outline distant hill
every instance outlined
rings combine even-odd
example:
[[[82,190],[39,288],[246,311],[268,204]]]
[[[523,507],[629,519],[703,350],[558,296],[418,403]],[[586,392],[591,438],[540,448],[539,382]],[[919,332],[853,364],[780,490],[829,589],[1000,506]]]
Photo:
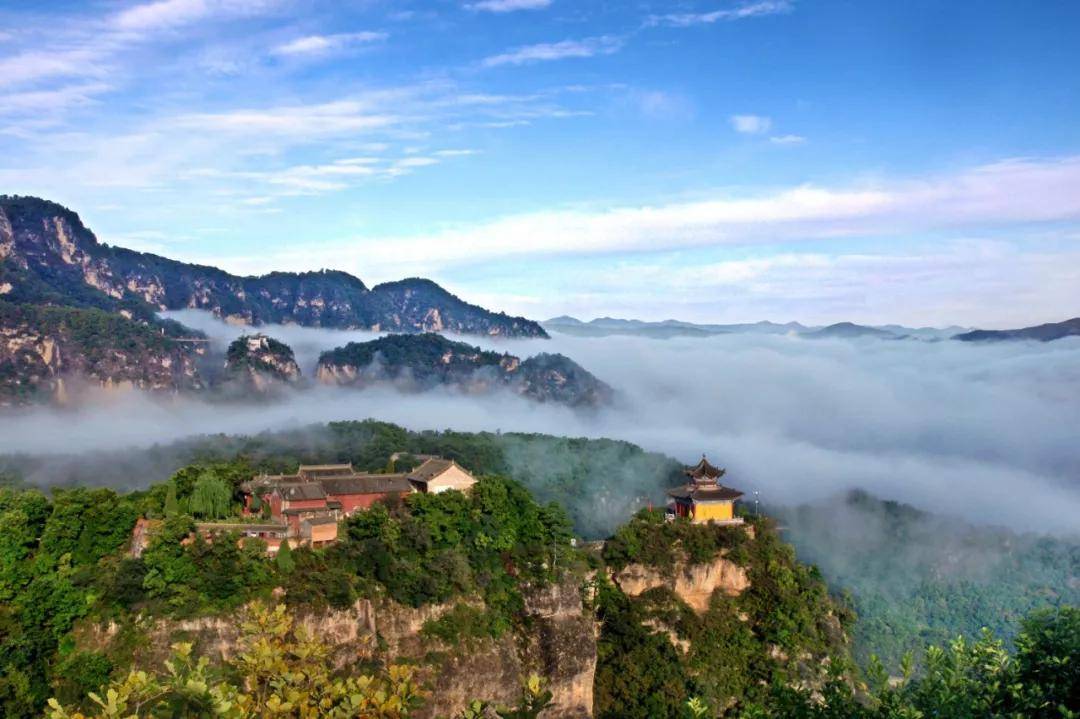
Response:
[[[237,385],[243,390],[261,393],[271,392],[284,386],[296,384],[301,378],[301,371],[297,363],[292,349],[287,345],[275,339],[262,334],[240,336],[230,344],[226,353],[226,382]]]
[[[353,343],[321,354],[316,371],[317,380],[324,383],[362,387],[388,383],[411,390],[425,390],[437,386],[451,386],[469,393],[482,393],[505,387],[523,396],[539,401],[550,401],[573,406],[596,406],[609,403],[614,395],[611,388],[564,355],[543,353],[524,360],[512,355],[488,351],[432,333],[418,335],[389,335],[369,342]]]
[[[820,329],[802,333],[803,337],[814,339],[827,338],[850,338],[873,337],[884,339],[900,339],[907,336],[869,326],[860,325],[849,322],[841,322]]]
[[[1061,322],[1044,324],[1026,328],[1007,330],[977,330],[955,335],[953,339],[970,342],[981,341],[1032,340],[1047,342],[1071,336],[1080,336],[1080,317]]]
[[[706,337],[723,334],[736,333],[783,334],[806,331],[806,327],[796,322],[781,324],[765,321],[754,323],[732,324],[697,324],[671,319],[657,322],[603,317],[586,322],[569,316],[559,316],[543,322],[543,326],[550,331],[570,335],[588,337],[600,337],[616,335],[638,336],[656,339],[667,339],[675,337]]]
[[[150,321],[156,311],[189,308],[204,309],[230,321],[246,324],[291,323],[307,326],[402,332],[448,331],[471,334],[517,337],[547,337],[538,322],[493,312],[465,302],[429,280],[410,278],[369,288],[359,279],[341,271],[277,272],[255,277],[236,276],[214,267],[185,263],[151,254],[100,244],[76,213],[56,203],[34,197],[0,196],[0,298],[10,302],[96,308]]]

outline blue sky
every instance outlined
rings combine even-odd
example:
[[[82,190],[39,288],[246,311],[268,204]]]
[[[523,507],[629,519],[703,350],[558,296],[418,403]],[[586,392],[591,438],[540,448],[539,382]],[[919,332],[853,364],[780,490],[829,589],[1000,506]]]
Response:
[[[799,0],[590,2],[563,0],[441,0],[429,2],[321,2],[314,0],[0,2],[0,191],[48,196],[77,210],[102,240],[247,273],[332,267],[352,271],[370,284],[415,274],[434,278],[469,300],[533,317],[614,315],[706,321],[783,320],[1008,326],[1080,315],[1080,4],[1073,2],[852,2]]]

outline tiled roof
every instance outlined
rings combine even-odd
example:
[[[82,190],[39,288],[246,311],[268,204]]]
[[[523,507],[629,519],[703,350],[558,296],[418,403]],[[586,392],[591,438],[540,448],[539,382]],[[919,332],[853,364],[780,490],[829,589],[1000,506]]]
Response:
[[[424,483],[428,482],[437,477],[452,467],[454,463],[450,460],[439,458],[433,458],[427,460],[416,469],[408,475],[409,479],[415,481]]]
[[[292,501],[305,500],[325,499],[326,494],[322,486],[317,482],[299,482],[301,483],[279,485],[278,489],[283,499]]]
[[[358,494],[373,494],[410,492],[412,488],[405,474],[365,474],[350,477],[323,479],[318,482],[329,496],[336,496]]]
[[[724,475],[725,470],[717,467],[708,462],[704,454],[699,463],[693,467],[689,467],[684,470],[685,475],[695,480],[715,480]]]
[[[734,500],[742,497],[744,493],[735,489],[718,485],[704,485],[692,483],[671,490],[667,492],[670,497],[681,499],[688,499],[696,501],[717,501]]]

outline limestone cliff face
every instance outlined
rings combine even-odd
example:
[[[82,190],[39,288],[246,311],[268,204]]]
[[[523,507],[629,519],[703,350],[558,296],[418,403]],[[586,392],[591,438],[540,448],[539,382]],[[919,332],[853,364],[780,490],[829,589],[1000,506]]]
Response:
[[[123,308],[147,319],[154,310],[193,308],[209,310],[228,321],[244,324],[289,323],[311,326],[406,332],[443,331],[513,337],[547,337],[538,322],[493,312],[465,302],[430,281],[414,278],[368,288],[357,278],[343,272],[272,273],[257,277],[239,277],[212,267],[189,264],[145,253],[100,244],[75,213],[57,204],[36,198],[0,196],[0,286],[9,285],[12,301],[90,306],[114,311]]]
[[[352,343],[321,354],[315,376],[322,383],[362,387],[390,383],[407,390],[425,390],[437,386],[448,386],[470,394],[477,394],[499,389],[508,390],[535,401],[560,403],[575,407],[595,407],[609,404],[614,396],[613,390],[579,365],[563,355],[542,353],[523,361],[512,355],[488,351],[432,333],[415,335],[390,335],[368,342]]]
[[[65,401],[71,390],[85,385],[109,388],[129,387],[160,392],[202,388],[202,382],[196,367],[197,346],[183,343],[161,334],[159,329],[101,311],[64,308],[17,306],[0,301],[0,406],[44,400]]]
[[[287,385],[293,385],[301,379],[301,372],[292,350],[288,345],[262,334],[244,335],[231,343],[227,351],[225,368],[230,381],[239,383],[244,388],[260,393],[268,393]]]
[[[430,692],[419,717],[423,719],[457,714],[476,698],[512,705],[520,694],[521,679],[534,671],[547,679],[556,705],[544,714],[545,719],[575,719],[591,717],[596,656],[597,625],[583,607],[578,584],[570,582],[532,593],[525,604],[532,628],[524,637],[508,633],[498,640],[487,639],[466,648],[447,646],[420,634],[425,622],[444,616],[454,605],[431,605],[414,609],[383,600],[360,600],[348,609],[301,614],[297,621],[331,646],[335,663],[341,668],[369,658],[384,661],[414,660],[420,663],[420,677]],[[167,656],[171,642],[180,640],[191,641],[205,654],[227,659],[235,650],[239,627],[236,617],[213,617],[179,621],[158,619],[142,628],[143,641],[135,651],[135,663],[141,666],[160,666]],[[96,625],[81,628],[77,635],[80,646],[100,650],[108,648],[118,634],[116,625]]]
[[[745,568],[725,558],[723,552],[712,561],[700,564],[678,563],[670,575],[657,569],[638,564],[632,564],[615,573],[612,579],[627,596],[638,596],[651,589],[666,586],[697,612],[701,613],[707,610],[710,598],[718,589],[729,596],[737,596],[750,587],[749,576]]]

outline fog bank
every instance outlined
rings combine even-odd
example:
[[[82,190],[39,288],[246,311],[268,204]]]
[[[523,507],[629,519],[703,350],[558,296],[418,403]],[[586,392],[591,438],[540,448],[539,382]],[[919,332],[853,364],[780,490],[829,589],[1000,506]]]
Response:
[[[248,433],[340,419],[378,418],[416,429],[508,430],[625,439],[691,463],[704,452],[729,471],[728,482],[774,505],[814,501],[852,487],[978,522],[998,523],[1032,530],[1076,532],[1080,505],[1080,342],[973,344],[948,341],[810,340],[784,336],[734,334],[658,341],[632,337],[579,338],[556,335],[551,341],[461,339],[524,357],[543,351],[564,353],[613,386],[620,395],[617,406],[593,413],[576,413],[560,406],[535,404],[514,395],[464,396],[448,390],[412,396],[389,389],[360,391],[325,387],[293,393],[280,403],[251,405],[224,404],[191,397],[165,400],[134,394],[101,394],[99,401],[76,409],[30,409],[0,417],[0,452],[71,452],[167,442],[179,437],[208,433]],[[308,377],[320,351],[374,334],[267,325],[257,330],[289,343]],[[230,327],[198,312],[169,314],[203,330],[221,344],[251,328]]]

